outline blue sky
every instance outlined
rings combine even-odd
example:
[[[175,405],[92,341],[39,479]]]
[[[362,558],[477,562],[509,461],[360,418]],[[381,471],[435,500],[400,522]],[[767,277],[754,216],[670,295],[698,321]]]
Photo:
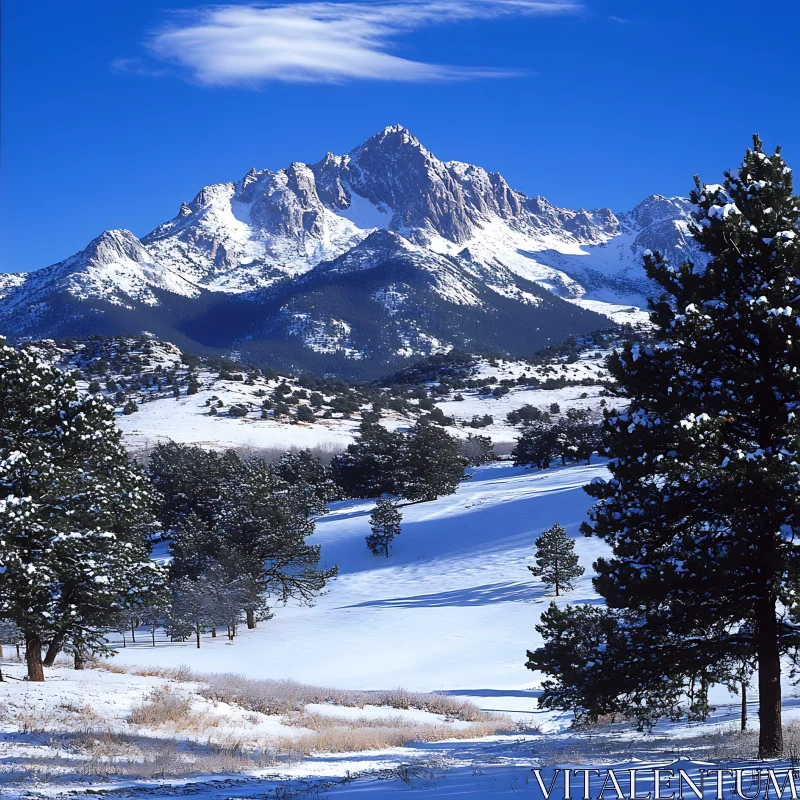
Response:
[[[630,208],[649,193],[686,194],[695,171],[709,182],[737,163],[753,132],[760,132],[769,147],[781,142],[789,163],[800,169],[800,69],[797,56],[800,9],[794,0],[756,5],[735,0],[574,0],[441,0],[203,5],[185,0],[37,0],[3,1],[0,269],[7,272],[41,267],[72,254],[104,229],[124,227],[141,236],[172,215],[205,184],[239,179],[250,167],[278,169],[294,161],[317,161],[328,151],[344,153],[388,124],[403,123],[440,158],[468,161],[502,173],[514,187],[564,206]]]

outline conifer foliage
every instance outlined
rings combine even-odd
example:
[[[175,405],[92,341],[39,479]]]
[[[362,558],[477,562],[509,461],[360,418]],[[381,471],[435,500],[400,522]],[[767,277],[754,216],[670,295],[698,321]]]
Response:
[[[527,567],[536,576],[540,577],[543,583],[549,587],[554,588],[556,596],[573,589],[575,580],[585,573],[585,569],[579,565],[578,555],[574,551],[574,543],[567,535],[567,530],[556,522],[551,528],[543,532],[536,540],[536,566]]]
[[[402,514],[395,503],[388,499],[383,498],[378,500],[370,516],[371,533],[366,538],[367,546],[374,555],[384,554],[388,559],[391,544],[395,536],[401,533]]]
[[[421,421],[416,425],[407,438],[401,455],[400,466],[401,484],[399,488],[403,497],[411,501],[432,501],[439,497],[455,493],[459,483],[465,477],[464,470],[467,465],[467,460],[461,453],[459,441],[437,425]]]
[[[170,546],[172,555],[171,578],[200,581],[221,570],[229,586],[236,586],[241,609],[245,612],[249,629],[270,616],[267,597],[285,603],[290,597],[309,604],[338,570],[319,567],[320,547],[307,542],[315,530],[315,518],[327,509],[325,499],[332,486],[308,452],[283,459],[275,467],[258,458],[243,460],[232,450],[222,454],[192,446],[171,443],[158,446],[150,458],[150,474],[163,499],[162,516],[172,536]],[[197,635],[209,626],[196,616],[189,627]],[[180,592],[193,608],[191,588],[183,583]]]
[[[80,394],[72,377],[50,366],[31,353],[0,343],[0,586],[0,617],[16,624],[25,636],[29,680],[44,681],[41,649],[48,644],[48,663],[66,643],[82,661],[89,654],[106,650],[102,633],[113,625],[117,616],[141,595],[150,592],[163,578],[161,570],[151,561],[147,537],[155,528],[152,491],[146,478],[129,459],[121,444],[112,409],[101,396]]]
[[[421,419],[408,434],[388,430],[377,422],[363,422],[360,427],[360,436],[344,453],[334,458],[331,465],[333,478],[345,496],[363,498],[379,497],[384,494],[395,494],[413,502],[433,500],[440,496],[454,493],[459,483],[465,477],[464,470],[469,460],[462,455],[459,441],[435,424]]]
[[[581,621],[575,609],[553,609],[541,619],[546,646],[529,655],[528,667],[546,672],[542,702],[547,707],[573,708],[591,716],[613,710],[636,708],[653,716],[673,714],[682,695],[703,715],[710,684],[737,685],[744,663],[758,668],[761,757],[781,754],[781,655],[795,656],[799,638],[795,592],[800,574],[800,417],[800,330],[797,312],[800,301],[799,199],[793,194],[791,172],[778,151],[768,156],[756,136],[739,170],[727,173],[723,185],[701,185],[698,179],[691,200],[698,206],[693,234],[710,259],[705,267],[688,262],[672,267],[657,253],[645,258],[647,272],[665,291],[651,306],[656,337],[652,345],[632,344],[610,359],[609,370],[618,383],[618,409],[606,412],[603,434],[612,480],[597,479],[586,490],[598,500],[583,531],[610,543],[614,555],[597,561],[595,585],[610,609]],[[581,639],[582,647],[566,646]]]

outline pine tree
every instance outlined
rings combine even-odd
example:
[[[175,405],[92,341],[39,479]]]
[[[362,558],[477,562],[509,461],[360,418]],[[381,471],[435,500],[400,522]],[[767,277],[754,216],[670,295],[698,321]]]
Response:
[[[370,525],[372,532],[366,538],[367,545],[374,556],[382,553],[388,558],[391,544],[395,536],[401,534],[401,527],[402,515],[396,504],[390,500],[382,498],[378,500],[370,516]]]
[[[714,683],[738,684],[744,663],[758,667],[760,757],[776,757],[782,752],[781,707],[781,654],[793,655],[800,641],[794,597],[800,573],[800,553],[794,543],[800,530],[800,418],[796,415],[800,393],[800,351],[795,309],[800,292],[799,199],[792,193],[791,172],[777,151],[768,157],[756,136],[739,170],[726,173],[724,185],[701,185],[697,178],[691,199],[698,209],[693,235],[710,260],[705,268],[688,261],[673,268],[658,254],[645,257],[646,271],[665,291],[653,304],[654,344],[633,343],[608,360],[621,408],[605,412],[604,439],[613,480],[596,479],[586,490],[598,500],[583,531],[609,542],[614,556],[597,560],[595,585],[611,609],[596,630],[615,633],[602,646],[572,654],[615,677],[600,695],[585,682],[571,683],[555,654],[565,630],[550,618],[546,645],[529,656],[529,666],[549,674],[542,700],[547,707],[580,707],[591,713],[619,702],[665,714],[661,696],[693,694],[698,705],[707,707],[708,687]]]
[[[171,444],[158,448],[151,458],[150,470],[155,484],[164,499],[162,514],[166,527],[173,531],[170,547],[172,557],[171,574],[174,579],[188,578],[196,580],[214,565],[221,565],[229,582],[238,581],[248,594],[244,608],[249,628],[255,627],[259,614],[263,620],[272,615],[263,608],[264,597],[271,596],[284,603],[291,597],[309,604],[336,572],[336,568],[319,568],[320,548],[305,541],[314,533],[315,519],[326,507],[311,484],[300,483],[293,486],[281,478],[279,469],[259,459],[242,460],[232,451],[220,454],[195,447]]]
[[[541,577],[543,583],[555,589],[556,596],[573,589],[575,580],[585,573],[585,569],[579,565],[578,555],[574,551],[574,542],[567,535],[567,530],[556,522],[551,528],[543,532],[536,540],[536,567],[531,566],[527,568],[536,576]]]
[[[547,469],[558,453],[558,439],[557,432],[554,427],[541,420],[534,420],[524,428],[511,454],[515,466],[526,466],[533,465],[540,469]]]
[[[130,415],[137,412],[139,409],[137,403],[131,397],[126,403],[123,409],[123,413],[126,415]]]
[[[359,429],[359,438],[355,443],[348,446],[345,452],[332,460],[331,467],[333,478],[346,497],[367,498],[379,497],[384,494],[396,494],[399,464],[405,443],[405,438],[402,433],[390,431],[377,423],[362,422]]]
[[[292,487],[305,487],[315,495],[319,501],[316,511],[317,516],[328,512],[327,504],[338,496],[338,489],[331,476],[330,470],[322,463],[321,459],[313,454],[309,448],[288,452],[282,455],[276,467],[278,476]]]
[[[400,478],[400,493],[404,498],[413,502],[434,500],[439,496],[453,494],[465,476],[464,470],[468,462],[461,454],[458,440],[439,427],[429,423],[419,422],[406,439],[402,450],[400,462],[397,466]]]
[[[565,417],[554,426],[556,449],[564,464],[572,462],[585,460],[589,464],[592,456],[598,449],[600,445],[600,431],[599,426],[591,421],[588,410],[582,409],[569,409],[566,413]]]
[[[0,485],[4,501],[0,502],[0,617],[14,622],[25,633],[29,680],[44,681],[41,647],[49,641],[47,664],[68,641],[84,655],[107,650],[102,632],[111,629],[120,610],[162,580],[162,572],[151,560],[146,536],[156,528],[151,485],[127,456],[114,423],[114,410],[98,395],[81,395],[72,377],[39,360],[33,353],[1,344],[0,349]]]
[[[296,417],[297,421],[300,422],[312,423],[316,421],[316,418],[309,405],[302,404],[297,406]]]

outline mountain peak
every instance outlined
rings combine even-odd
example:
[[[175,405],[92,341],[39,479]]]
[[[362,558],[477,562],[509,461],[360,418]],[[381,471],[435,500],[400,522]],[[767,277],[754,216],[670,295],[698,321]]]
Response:
[[[428,151],[416,137],[404,126],[398,124],[385,127],[382,131],[370,137],[360,146],[354,149],[353,154],[367,149],[373,149],[377,146],[388,151],[399,151],[403,149],[420,151],[427,155]]]

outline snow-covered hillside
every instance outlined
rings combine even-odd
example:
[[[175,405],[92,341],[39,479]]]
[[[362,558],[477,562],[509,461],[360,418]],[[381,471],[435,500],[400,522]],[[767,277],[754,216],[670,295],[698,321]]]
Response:
[[[597,419],[606,400],[606,357],[621,339],[612,335],[577,343],[571,357],[566,351],[530,360],[468,357],[457,369],[460,379],[438,380],[435,375],[411,377],[397,376],[395,383],[349,385],[340,380],[312,379],[246,368],[233,362],[191,357],[172,344],[145,338],[124,337],[55,343],[46,341],[31,344],[38,354],[79,376],[78,385],[83,390],[101,391],[117,407],[117,421],[129,450],[141,455],[160,442],[173,441],[218,449],[232,448],[248,453],[279,453],[291,448],[316,448],[325,456],[340,451],[355,440],[361,421],[379,405],[381,423],[391,429],[410,429],[421,415],[436,407],[452,421],[445,430],[460,439],[476,433],[490,437],[501,455],[509,452],[521,432],[521,425],[509,423],[508,414],[529,404],[556,420],[570,409],[588,409]],[[275,399],[280,387],[289,393],[282,415]]]
[[[500,464],[478,469],[451,497],[403,507],[403,532],[395,541],[390,559],[373,557],[364,543],[372,501],[351,501],[334,504],[332,512],[319,520],[314,540],[322,546],[322,564],[339,566],[339,575],[313,607],[294,606],[276,610],[276,618],[226,644],[205,638],[199,652],[191,642],[130,647],[118,653],[120,661],[137,664],[186,665],[196,670],[240,672],[254,676],[297,679],[301,682],[367,690],[400,686],[415,691],[455,691],[487,707],[531,713],[535,708],[534,675],[524,668],[525,649],[536,644],[535,621],[551,599],[529,572],[535,536],[558,520],[575,537],[577,552],[586,567],[607,550],[601,542],[579,536],[577,529],[591,501],[581,487],[606,471],[602,465],[564,468],[540,472]],[[598,598],[590,584],[590,569],[573,593],[559,602],[591,601]],[[307,657],[309,645],[325,658]]]
[[[105,231],[79,253],[20,279],[7,277],[0,284],[0,327],[14,338],[154,331],[160,336],[217,350],[240,349],[256,363],[352,375],[369,372],[379,362],[396,363],[453,348],[520,355],[556,341],[603,327],[607,321],[642,322],[646,296],[653,290],[641,267],[644,252],[659,250],[672,261],[699,256],[688,227],[692,207],[685,199],[652,195],[631,211],[615,215],[610,209],[572,210],[555,207],[542,197],[529,197],[511,188],[501,176],[468,164],[441,161],[405,128],[391,125],[342,157],[329,154],[317,164],[296,163],[277,172],[252,170],[237,181],[205,187],[171,219],[139,240],[127,230]]]
[[[338,563],[341,572],[314,606],[278,607],[275,618],[233,639],[204,637],[198,650],[192,642],[169,642],[159,630],[153,647],[146,629],[120,647],[108,670],[75,672],[62,666],[49,671],[45,684],[21,683],[22,666],[7,657],[2,665],[9,679],[0,711],[0,782],[9,778],[3,797],[49,797],[67,790],[119,789],[132,798],[151,796],[236,797],[382,798],[411,789],[425,790],[426,797],[542,796],[529,770],[541,766],[549,779],[554,765],[576,769],[614,765],[642,769],[642,792],[648,788],[647,770],[657,766],[688,769],[693,776],[711,760],[745,768],[756,740],[730,732],[739,712],[736,699],[717,691],[718,708],[705,723],[663,722],[646,735],[625,724],[604,725],[585,731],[571,729],[571,715],[537,709],[539,675],[524,669],[525,650],[540,643],[534,626],[552,598],[528,570],[536,535],[557,520],[566,527],[587,572],[558,604],[599,602],[591,584],[591,562],[606,552],[604,544],[576,533],[590,501],[580,487],[607,472],[602,464],[535,471],[495,464],[474,471],[453,496],[405,507],[403,528],[389,559],[371,556],[364,543],[372,501],[337,503],[319,523],[316,535],[326,564]],[[233,679],[208,674],[230,672],[257,680],[286,679],[347,690],[392,690],[370,696],[293,685],[277,685],[287,709],[255,713]],[[396,691],[447,692],[444,702],[471,701],[492,716],[482,722],[460,721],[454,704],[449,712],[419,709],[421,698]],[[787,698],[783,715],[791,727],[800,716],[798,701]],[[499,733],[475,736],[481,725]]]

